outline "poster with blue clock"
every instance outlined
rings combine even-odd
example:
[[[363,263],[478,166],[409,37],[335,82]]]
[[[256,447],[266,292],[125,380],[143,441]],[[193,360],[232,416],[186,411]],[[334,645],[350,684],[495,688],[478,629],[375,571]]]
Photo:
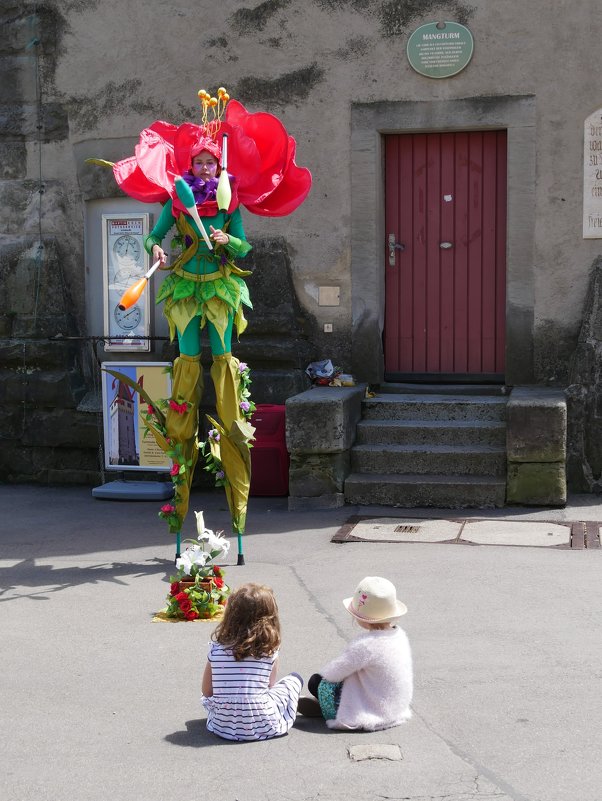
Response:
[[[149,267],[149,258],[143,246],[143,238],[149,231],[149,213],[144,213],[102,214],[103,238],[104,299],[104,334],[106,338],[104,349],[108,351],[150,351],[149,335],[150,331],[150,301],[148,288],[142,295],[135,305],[125,310],[119,308],[120,298],[128,287],[144,276]]]

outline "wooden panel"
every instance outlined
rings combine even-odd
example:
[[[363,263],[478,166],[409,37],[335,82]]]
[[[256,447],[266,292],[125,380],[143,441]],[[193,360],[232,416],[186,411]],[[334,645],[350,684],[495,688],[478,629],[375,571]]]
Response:
[[[454,372],[454,262],[455,256],[454,249],[439,249],[440,266],[440,372]],[[442,242],[455,242],[454,208],[455,180],[454,138],[452,134],[444,134],[441,138],[441,182],[440,191],[442,200],[441,209],[440,238]]]
[[[386,168],[386,234],[393,233],[397,241],[405,244],[405,251],[397,251],[395,267],[389,267],[386,248],[385,361],[387,372],[488,374],[503,373],[505,346],[506,150],[506,131],[386,136],[385,148]]]
[[[467,202],[460,202],[460,198],[466,199],[468,195],[469,165],[469,136],[466,132],[455,135],[455,173],[454,232],[454,328],[454,368],[451,372],[468,373],[468,316],[466,300],[468,289],[468,208]]]

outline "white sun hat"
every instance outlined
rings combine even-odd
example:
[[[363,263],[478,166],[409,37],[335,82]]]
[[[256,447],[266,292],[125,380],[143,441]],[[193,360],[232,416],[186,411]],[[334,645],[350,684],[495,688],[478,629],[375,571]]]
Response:
[[[358,585],[353,596],[343,600],[344,607],[358,620],[369,623],[382,623],[391,621],[407,613],[407,606],[397,599],[395,586],[389,580],[379,577],[365,577]]]

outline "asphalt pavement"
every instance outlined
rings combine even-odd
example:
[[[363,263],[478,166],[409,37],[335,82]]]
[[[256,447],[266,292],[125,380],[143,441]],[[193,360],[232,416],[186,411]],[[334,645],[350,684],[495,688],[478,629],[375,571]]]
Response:
[[[299,718],[287,737],[265,742],[229,743],[207,733],[199,695],[211,623],[153,623],[152,614],[163,606],[173,568],[174,542],[157,516],[157,502],[115,502],[92,499],[90,489],[2,486],[0,490],[0,654],[2,741],[0,747],[0,801],[167,801],[196,798],[230,801],[427,801],[601,801],[602,785],[599,733],[602,716],[602,651],[601,550],[528,546],[468,545],[432,542],[331,542],[331,538],[353,515],[450,518],[454,510],[400,510],[378,507],[348,507],[326,511],[288,512],[286,498],[250,499],[244,566],[237,566],[234,539],[225,578],[232,586],[256,580],[274,587],[282,621],[281,675],[294,670],[307,678],[359,632],[341,603],[365,574],[391,578],[410,611],[402,621],[413,648],[415,678],[414,717],[402,726],[375,733],[329,731],[319,720]],[[565,509],[515,509],[462,511],[462,516],[519,521],[602,521],[602,505],[598,496],[574,496]],[[191,509],[204,510],[207,526],[227,529],[229,517],[222,493],[192,493]],[[192,513],[187,534],[194,535]]]

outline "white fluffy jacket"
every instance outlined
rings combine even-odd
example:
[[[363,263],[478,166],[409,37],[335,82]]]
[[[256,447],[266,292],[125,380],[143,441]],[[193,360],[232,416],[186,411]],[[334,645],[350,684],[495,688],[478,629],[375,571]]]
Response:
[[[330,662],[320,671],[323,678],[330,682],[344,682],[336,719],[326,721],[328,727],[336,729],[362,729],[370,731],[383,729],[398,725],[411,717],[410,704],[413,692],[413,677],[411,651],[406,633],[399,626],[388,629],[366,631],[350,642],[341,655]]]

